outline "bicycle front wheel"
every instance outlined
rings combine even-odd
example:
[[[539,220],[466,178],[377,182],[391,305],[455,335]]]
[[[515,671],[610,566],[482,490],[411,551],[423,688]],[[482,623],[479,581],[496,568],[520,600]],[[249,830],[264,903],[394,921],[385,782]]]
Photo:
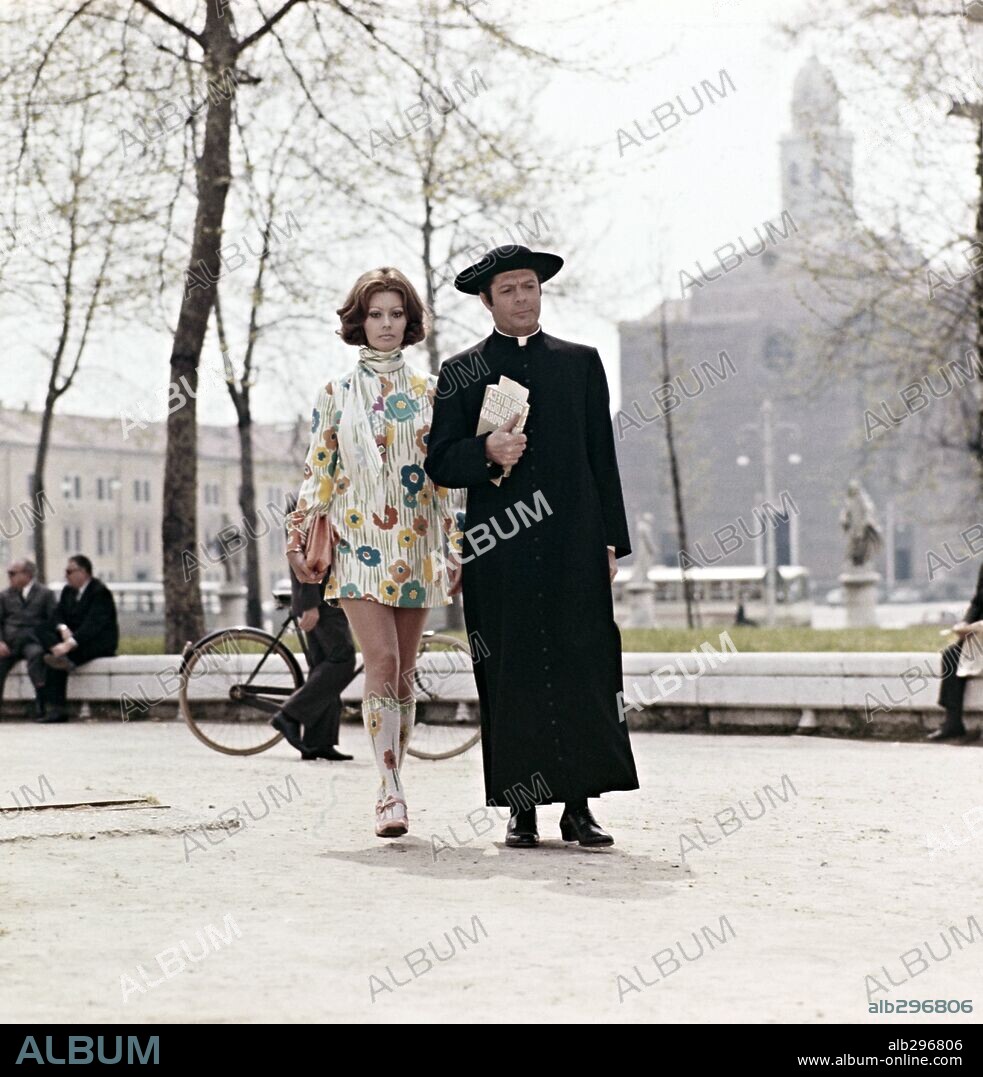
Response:
[[[304,683],[304,676],[295,656],[283,642],[258,629],[238,627],[218,631],[205,636],[187,652],[182,663],[179,703],[181,714],[194,735],[212,749],[229,755],[247,755],[265,751],[283,738],[269,726],[269,720],[291,694]]]
[[[407,753],[418,758],[434,760],[450,758],[466,752],[480,740],[477,704],[459,700],[461,690],[472,683],[473,671],[470,648],[467,643],[455,637],[429,633],[422,638],[418,655],[446,653],[444,657],[435,660],[433,671],[417,667],[414,676],[417,702],[415,726]]]

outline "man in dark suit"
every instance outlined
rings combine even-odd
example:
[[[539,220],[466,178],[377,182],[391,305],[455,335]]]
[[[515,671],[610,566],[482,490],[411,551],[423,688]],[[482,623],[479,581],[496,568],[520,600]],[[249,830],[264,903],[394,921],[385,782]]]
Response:
[[[967,638],[971,637],[970,646],[977,648],[983,645],[983,635],[975,634],[971,631],[983,617],[983,563],[981,563],[975,593],[961,621],[952,628],[958,639],[943,650],[941,664],[941,680],[938,704],[946,709],[946,718],[940,729],[928,735],[927,740],[934,742],[943,742],[953,740],[970,739],[963,722],[963,703],[967,678],[957,675],[958,664]]]
[[[13,561],[7,568],[8,588],[0,593],[0,701],[2,701],[4,684],[10,669],[21,657],[26,661],[29,676],[36,693],[36,718],[45,717],[45,692],[46,670],[43,660],[44,651],[53,640],[53,624],[56,602],[53,592],[35,580],[36,566],[31,560]]]
[[[284,704],[270,722],[305,759],[349,760],[353,757],[337,750],[342,703],[340,693],[354,678],[356,654],[350,626],[342,608],[323,600],[324,584],[304,584],[298,580],[291,567],[292,602],[291,611],[307,638],[309,669],[306,681]]]
[[[68,720],[65,712],[68,675],[80,666],[96,658],[116,655],[119,638],[116,608],[112,594],[103,582],[92,575],[92,562],[83,555],[76,555],[68,560],[65,572],[67,582],[61,593],[55,613],[56,627],[62,638],[43,658],[49,669],[46,692],[48,705],[48,715],[37,720],[45,722],[60,722]]]

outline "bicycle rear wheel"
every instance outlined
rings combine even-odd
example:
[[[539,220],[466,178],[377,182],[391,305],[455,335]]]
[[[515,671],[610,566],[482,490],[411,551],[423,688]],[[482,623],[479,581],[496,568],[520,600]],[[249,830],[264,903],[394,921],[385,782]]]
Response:
[[[458,699],[462,689],[471,685],[473,676],[471,653],[467,643],[455,637],[428,633],[422,640],[418,655],[446,652],[446,658],[435,660],[435,670],[417,668],[414,675],[417,701],[415,726],[408,750],[409,754],[418,758],[436,760],[449,758],[464,753],[477,743],[481,736],[476,703],[463,702]]]
[[[258,629],[239,627],[217,631],[206,636],[186,652],[182,663],[179,705],[182,716],[196,737],[212,749],[229,755],[247,755],[265,751],[283,738],[269,726],[269,720],[291,694],[304,683],[304,676],[295,656],[283,642]]]

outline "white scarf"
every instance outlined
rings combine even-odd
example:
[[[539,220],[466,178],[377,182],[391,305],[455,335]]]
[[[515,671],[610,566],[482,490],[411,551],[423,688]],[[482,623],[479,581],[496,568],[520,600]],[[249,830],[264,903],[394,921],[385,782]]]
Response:
[[[381,375],[401,369],[406,364],[399,347],[384,353],[363,345],[359,350],[359,362],[351,376],[349,390],[342,404],[342,416],[338,428],[338,438],[343,470],[357,481],[357,476],[364,476],[367,489],[375,487],[382,474],[382,447],[376,443],[371,420],[372,408],[378,398],[377,383],[371,375]]]

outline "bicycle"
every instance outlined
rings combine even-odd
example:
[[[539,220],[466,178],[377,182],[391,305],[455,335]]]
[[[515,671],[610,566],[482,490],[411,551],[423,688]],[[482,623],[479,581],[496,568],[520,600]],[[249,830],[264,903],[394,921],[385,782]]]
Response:
[[[268,720],[306,679],[295,654],[282,639],[290,627],[294,630],[310,667],[311,655],[307,637],[290,611],[290,591],[273,591],[276,608],[288,612],[276,636],[255,627],[239,626],[215,630],[183,648],[180,676],[179,709],[190,730],[203,744],[226,755],[250,755],[265,751],[283,739],[283,734],[270,728]],[[434,689],[433,678],[417,667],[413,674],[417,701],[416,724],[408,752],[418,758],[436,760],[463,754],[480,740],[480,728],[474,728],[472,706],[443,698]],[[451,674],[471,672],[471,651],[464,641],[428,630],[423,635],[417,657],[443,650],[454,652]],[[342,718],[361,717],[361,708],[344,705]],[[203,677],[208,681],[199,688],[195,682]],[[353,677],[364,671],[359,662]]]

